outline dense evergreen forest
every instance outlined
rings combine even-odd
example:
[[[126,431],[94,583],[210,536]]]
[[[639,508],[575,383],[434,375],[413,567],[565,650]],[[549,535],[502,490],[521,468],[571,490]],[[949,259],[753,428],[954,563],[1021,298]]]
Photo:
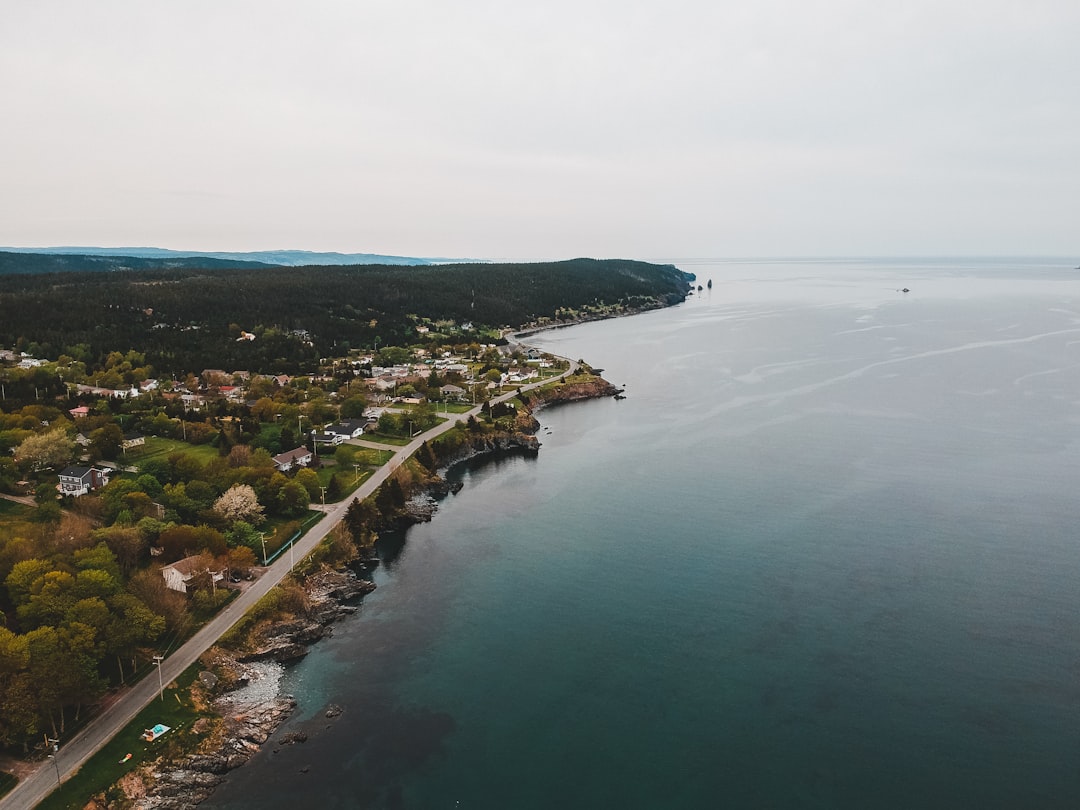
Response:
[[[286,267],[247,269],[161,267],[110,272],[31,273],[5,276],[0,291],[0,346],[15,346],[45,360],[65,355],[93,364],[114,350],[138,349],[160,375],[212,367],[267,372],[308,370],[320,356],[340,355],[353,348],[414,342],[420,322],[480,327],[519,326],[543,319],[564,320],[652,308],[683,301],[693,276],[671,266],[624,260],[575,260],[528,264],[462,264],[410,267],[377,265]]]

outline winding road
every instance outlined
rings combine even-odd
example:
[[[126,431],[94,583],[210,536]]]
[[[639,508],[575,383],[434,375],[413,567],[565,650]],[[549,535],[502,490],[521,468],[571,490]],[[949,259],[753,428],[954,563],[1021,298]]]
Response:
[[[325,517],[296,542],[293,554],[283,554],[249,587],[191,638],[161,663],[161,679],[169,684],[190,666],[260,599],[288,575],[292,562],[301,560],[309,554],[341,519],[354,497],[365,498],[373,493],[403,461],[415,453],[425,441],[431,440],[480,412],[480,405],[464,413],[453,415],[446,421],[417,436],[407,445],[397,449],[392,458],[342,502],[324,507]],[[70,740],[65,741],[56,755],[55,768],[46,760],[0,800],[0,810],[31,810],[57,787],[57,783],[75,774],[83,764],[128,724],[158,693],[158,679],[151,673],[121,696]],[[580,365],[571,359],[569,368],[560,375],[525,385],[492,399],[492,404],[509,400],[517,394],[574,374]]]

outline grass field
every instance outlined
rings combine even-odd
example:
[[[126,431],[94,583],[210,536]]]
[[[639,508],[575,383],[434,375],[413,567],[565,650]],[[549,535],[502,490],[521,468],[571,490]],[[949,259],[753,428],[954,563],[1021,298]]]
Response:
[[[396,446],[405,446],[412,440],[407,437],[393,436],[376,432],[364,435],[365,440],[377,443]]]
[[[218,449],[208,444],[204,445],[192,445],[182,441],[157,437],[147,437],[144,445],[133,448],[117,459],[118,463],[126,465],[138,465],[150,459],[155,458],[165,459],[173,453],[181,453],[196,458],[199,462],[204,464],[218,456]]]
[[[17,537],[36,537],[42,526],[34,521],[35,508],[6,500],[0,498],[0,545]]]

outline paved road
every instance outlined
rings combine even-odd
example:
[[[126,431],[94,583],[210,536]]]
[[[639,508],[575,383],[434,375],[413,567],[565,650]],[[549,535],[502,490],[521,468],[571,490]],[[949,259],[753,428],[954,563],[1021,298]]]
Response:
[[[301,560],[312,551],[342,518],[353,498],[349,497],[340,503],[322,507],[327,515],[296,543],[293,554],[285,553],[227,607],[161,664],[161,676],[165,684],[169,683],[190,666],[263,596],[289,573],[292,560]],[[133,687],[72,739],[64,742],[58,754],[56,763],[62,779],[67,779],[121,730],[149,703],[158,697],[158,679],[151,674]],[[47,761],[0,800],[0,810],[31,810],[57,787],[57,771]],[[406,446],[399,448],[393,457],[352,494],[362,499],[373,493],[403,461],[417,451],[423,442],[434,438],[481,411],[479,405],[466,413],[451,415],[449,420],[418,436]],[[575,372],[579,365],[571,360],[569,369],[558,376],[522,386],[520,390],[529,390]],[[493,404],[515,397],[519,390],[512,390],[493,399]]]

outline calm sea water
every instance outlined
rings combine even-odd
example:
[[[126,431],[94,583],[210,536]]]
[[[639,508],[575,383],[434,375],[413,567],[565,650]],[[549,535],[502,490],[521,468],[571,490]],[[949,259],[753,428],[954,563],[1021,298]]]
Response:
[[[304,729],[308,743],[266,748],[219,789],[211,805],[224,808],[366,807],[443,808],[1019,808],[1080,806],[1080,444],[1080,274],[1064,261],[677,262],[715,285],[670,310],[547,333],[536,342],[560,354],[586,358],[627,390],[627,398],[574,404],[541,411],[543,449],[537,458],[505,457],[454,470],[466,486],[444,502],[434,521],[384,542],[377,591],[285,678],[301,706],[279,734]],[[324,717],[330,702],[345,708],[337,719]]]

